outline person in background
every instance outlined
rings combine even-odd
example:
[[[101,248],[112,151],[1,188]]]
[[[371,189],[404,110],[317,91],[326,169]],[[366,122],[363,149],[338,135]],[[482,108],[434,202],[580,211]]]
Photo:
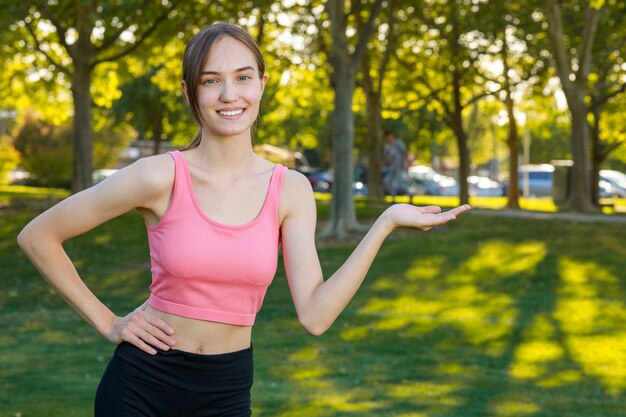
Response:
[[[405,186],[404,175],[406,167],[406,158],[407,148],[405,143],[400,139],[395,137],[391,131],[384,131],[384,139],[386,143],[384,146],[383,153],[386,166],[386,173],[383,181],[388,194],[392,196],[392,203],[394,203],[397,195],[404,190]]]

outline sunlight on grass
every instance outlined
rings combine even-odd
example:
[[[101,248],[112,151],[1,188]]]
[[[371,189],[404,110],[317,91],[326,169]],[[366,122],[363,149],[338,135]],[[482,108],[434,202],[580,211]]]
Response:
[[[495,401],[489,406],[494,416],[503,417],[524,416],[533,414],[539,411],[541,407],[534,403],[530,399],[526,399],[520,396],[513,396],[511,397],[499,399]]]
[[[301,415],[313,416],[322,415],[328,415],[329,410],[336,412],[366,413],[381,407],[381,402],[368,400],[358,387],[352,390],[341,389],[332,382],[331,369],[323,365],[323,360],[319,351],[312,347],[306,347],[289,355],[287,364],[281,372],[287,372],[291,381],[301,388],[304,396],[300,405],[295,409],[278,415],[284,416]],[[305,392],[311,392],[311,396],[306,396]]]
[[[414,261],[403,277],[381,277],[373,286],[377,289],[387,289],[402,286],[402,291],[394,297],[372,297],[359,313],[376,317],[370,326],[375,331],[390,331],[404,329],[412,334],[423,335],[441,326],[451,326],[461,331],[463,342],[483,346],[487,355],[495,356],[500,355],[504,346],[502,342],[510,333],[517,314],[512,295],[497,290],[499,283],[535,268],[546,254],[545,244],[538,242],[515,244],[492,240],[479,246],[475,255],[440,279],[436,279],[444,258],[437,257],[427,260]],[[342,337],[346,339],[364,337],[368,332],[360,329],[357,333],[342,332]],[[421,268],[425,273],[426,280],[419,280]]]
[[[555,341],[556,333],[553,322],[544,314],[537,314],[524,332],[524,339],[516,348],[514,355],[514,360],[509,367],[509,374],[512,378],[533,380],[540,378],[545,378],[538,383],[542,386],[560,386],[580,378],[576,371],[566,371],[557,377],[553,369],[560,365],[553,363],[562,359],[566,353],[562,345]]]
[[[491,241],[482,245],[478,249],[478,254],[471,258],[454,273],[449,276],[447,281],[462,282],[478,282],[486,279],[490,276],[497,277],[504,277],[513,275],[531,270],[543,259],[546,253],[546,248],[544,243],[540,242],[533,242],[514,245],[506,242],[496,241]]]
[[[535,378],[543,375],[548,370],[543,364],[557,360],[563,357],[564,353],[563,348],[558,344],[552,341],[544,340],[529,340],[521,343],[517,348],[515,354],[515,361],[512,365],[509,373],[511,377],[521,379]]]
[[[460,199],[456,196],[438,196],[419,195],[411,197],[405,196],[397,196],[395,202],[398,203],[412,204],[420,206],[427,206],[432,205],[446,208],[458,206]],[[547,212],[556,212],[558,209],[551,197],[534,197],[526,198],[520,197],[519,202],[521,210],[527,210]],[[497,210],[506,208],[507,197],[469,197],[469,204],[476,208],[491,209]],[[332,198],[332,194],[328,193],[319,193],[314,193],[316,200],[323,202],[329,202]],[[367,201],[366,196],[354,196],[355,202],[363,202]],[[393,200],[390,195],[385,197],[381,202],[387,204],[391,204]]]
[[[454,406],[459,403],[459,399],[450,394],[452,394],[463,387],[459,384],[441,384],[423,381],[425,382],[418,382],[408,383],[397,386],[391,388],[390,393],[391,396],[398,399],[412,399],[420,402],[425,400],[429,402],[434,399],[439,405]]]
[[[17,196],[22,195],[26,196],[30,198],[39,196],[43,198],[52,197],[59,197],[64,198],[70,195],[70,192],[68,190],[57,188],[50,188],[14,185],[0,185],[0,194],[9,194]]]
[[[300,385],[304,387],[310,388],[327,390],[330,386],[330,382],[322,378],[331,371],[326,367],[322,366],[319,358],[319,354],[314,348],[306,347],[290,355],[288,360],[287,371],[289,375],[289,379],[295,381]]]
[[[624,304],[624,295],[617,278],[598,264],[591,262],[582,262],[564,257],[560,259],[560,270],[561,286],[559,290],[560,297],[554,316],[565,333],[565,343],[572,357],[586,374],[598,378],[610,394],[617,395],[626,389],[626,332],[623,325],[626,320],[626,308]]]
[[[559,372],[555,372],[538,381],[537,385],[544,388],[552,388],[561,387],[568,384],[578,383],[582,378],[581,372],[573,370],[567,370]]]
[[[342,330],[339,336],[342,340],[347,341],[354,341],[359,340],[366,339],[370,333],[370,326],[353,326]]]

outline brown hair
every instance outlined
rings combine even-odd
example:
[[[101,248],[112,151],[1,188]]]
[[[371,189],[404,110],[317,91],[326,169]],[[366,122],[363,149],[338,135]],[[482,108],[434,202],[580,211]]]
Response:
[[[223,37],[228,36],[241,42],[248,47],[255,56],[258,68],[260,78],[262,78],[265,72],[265,61],[258,46],[252,37],[243,29],[239,26],[223,22],[217,22],[205,27],[196,34],[192,38],[186,46],[183,57],[182,72],[182,78],[186,85],[187,101],[194,118],[199,127],[199,130],[192,141],[178,150],[185,150],[194,148],[198,146],[202,138],[202,128],[203,124],[198,102],[197,93],[201,70],[214,44]]]

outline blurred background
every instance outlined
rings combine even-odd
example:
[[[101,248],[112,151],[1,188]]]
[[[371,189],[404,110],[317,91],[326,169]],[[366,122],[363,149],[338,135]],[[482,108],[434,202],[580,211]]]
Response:
[[[180,92],[180,61],[185,43],[201,27],[218,19],[242,25],[255,37],[265,56],[270,81],[264,97],[254,139],[258,153],[306,173],[317,192],[332,192],[333,176],[350,183],[352,192],[378,199],[391,191],[386,187],[383,131],[389,130],[406,145],[403,181],[396,192],[401,195],[453,195],[465,202],[469,196],[509,197],[499,205],[519,208],[519,197],[550,197],[575,210],[592,210],[600,206],[619,208],[611,199],[625,198],[626,130],[623,112],[626,95],[624,1],[599,1],[371,1],[333,2],[314,1],[172,2],[165,0],[156,2],[2,2],[2,76],[0,92],[0,179],[1,183],[58,187],[79,191],[142,156],[165,151],[189,142],[196,130]],[[350,115],[336,111],[335,91],[345,88],[351,93]],[[341,24],[340,40],[329,28]],[[340,54],[351,58],[338,66]],[[346,68],[349,79],[337,69]],[[348,193],[348,186],[334,192]],[[331,11],[341,9],[342,17]]]

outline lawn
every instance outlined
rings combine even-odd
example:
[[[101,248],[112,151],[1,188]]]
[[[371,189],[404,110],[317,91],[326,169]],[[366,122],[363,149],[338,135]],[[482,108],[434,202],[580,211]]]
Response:
[[[309,336],[298,324],[281,263],[254,330],[255,360],[254,415],[258,417],[361,416],[436,417],[507,416],[626,416],[626,262],[626,224],[578,223],[555,220],[519,220],[473,215],[469,212],[452,223],[426,233],[404,230],[388,238],[356,297],[328,332],[320,337]],[[32,209],[0,211],[0,415],[12,417],[90,416],[96,385],[115,347],[97,334],[54,293],[18,249],[14,238],[22,226],[37,213]],[[118,315],[126,314],[146,299],[150,276],[146,232],[140,216],[131,212],[63,245],[86,283]],[[320,248],[319,255],[326,277],[333,273],[349,255],[354,246]],[[370,217],[381,209],[359,202],[359,214]],[[320,218],[325,218],[326,202],[320,201]]]

